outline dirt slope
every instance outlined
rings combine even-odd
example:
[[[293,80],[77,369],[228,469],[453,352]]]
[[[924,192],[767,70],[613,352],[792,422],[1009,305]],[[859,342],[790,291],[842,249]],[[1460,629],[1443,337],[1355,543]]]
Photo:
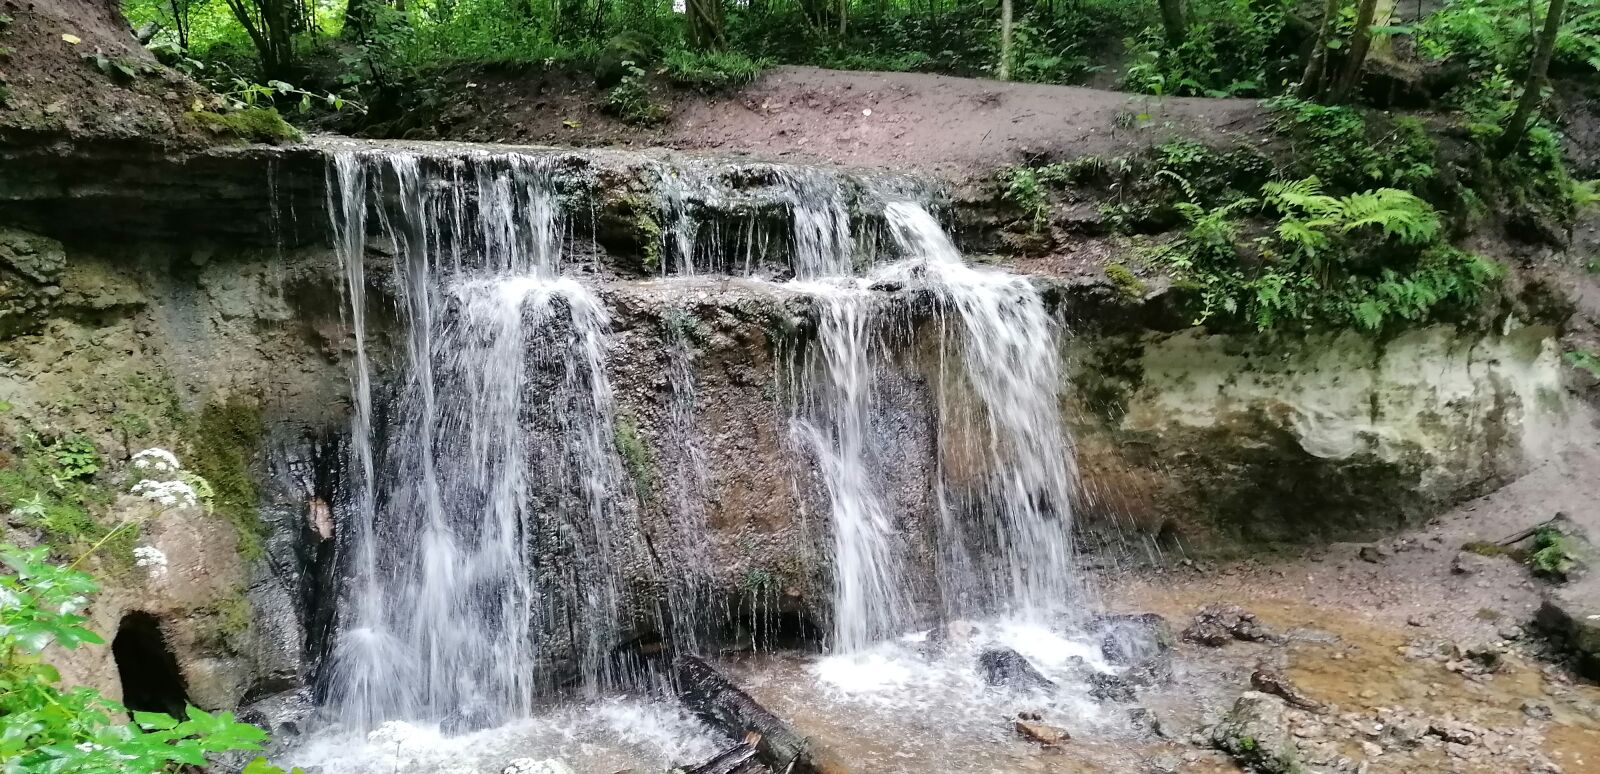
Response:
[[[461,73],[439,89],[452,97],[435,121],[399,132],[414,137],[485,141],[540,142],[564,145],[651,145],[771,158],[928,172],[958,179],[1030,157],[1061,158],[1088,154],[1109,155],[1176,137],[1250,136],[1260,129],[1260,109],[1253,100],[1156,98],[1077,87],[1011,83],[912,73],[843,72],[809,67],[779,67],[731,94],[717,97],[660,89],[654,97],[673,106],[672,118],[660,129],[631,128],[598,111],[599,94],[585,76],[544,72],[515,74]]]
[[[0,49],[9,49],[9,54],[0,58],[0,84],[5,98],[0,100],[0,145],[12,145],[60,139],[149,143],[161,145],[186,144],[198,141],[193,129],[180,118],[199,90],[191,81],[160,65],[133,38],[115,0],[0,0],[0,14],[10,18],[10,23],[0,24]]]

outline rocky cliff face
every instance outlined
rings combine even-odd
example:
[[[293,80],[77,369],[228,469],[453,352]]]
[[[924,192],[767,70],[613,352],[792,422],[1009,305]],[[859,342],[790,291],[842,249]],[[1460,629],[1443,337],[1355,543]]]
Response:
[[[0,421],[15,449],[30,435],[88,434],[107,461],[110,482],[141,447],[170,446],[212,476],[243,476],[226,507],[150,511],[150,504],[125,497],[107,505],[105,519],[141,521],[140,540],[168,557],[167,574],[106,566],[108,592],[96,606],[94,623],[110,634],[136,613],[157,621],[191,701],[224,707],[311,681],[335,605],[328,592],[341,496],[340,443],[348,427],[350,336],[343,273],[328,240],[326,146],[220,151],[179,159],[125,158],[118,165],[26,163],[0,184],[0,218],[29,228],[0,231],[0,397],[13,407]],[[1382,338],[1349,333],[1277,338],[1213,333],[1165,323],[1161,299],[1137,300],[1107,284],[1039,274],[1057,316],[1073,333],[1064,344],[1071,375],[1060,396],[1076,446],[1083,541],[1103,560],[1149,557],[1155,548],[1211,549],[1369,534],[1420,518],[1510,475],[1549,446],[1567,416],[1552,327],[1502,318],[1493,330],[1437,325]],[[656,625],[665,565],[697,551],[736,640],[807,633],[828,615],[827,511],[813,462],[792,441],[790,420],[797,355],[815,341],[814,301],[771,281],[789,276],[789,169],[616,153],[563,153],[559,164],[573,269],[603,299],[612,320],[607,364],[617,397],[617,440],[650,556],[630,570],[640,633]],[[983,462],[958,454],[966,427],[939,408],[941,324],[914,287],[885,287],[893,355],[872,386],[886,397],[871,422],[875,453],[891,461],[884,487],[919,562],[931,558],[938,475],[977,477]],[[377,242],[366,253],[374,368],[381,383],[400,354],[394,251]],[[871,189],[925,190],[911,180],[847,177],[857,230],[867,239],[877,227]],[[114,661],[107,647],[74,655],[68,674],[116,692]],[[433,164],[484,151],[429,146]],[[260,419],[249,433],[227,419],[242,406]],[[664,171],[691,175],[704,186],[664,187]],[[712,276],[673,277],[698,260]]]

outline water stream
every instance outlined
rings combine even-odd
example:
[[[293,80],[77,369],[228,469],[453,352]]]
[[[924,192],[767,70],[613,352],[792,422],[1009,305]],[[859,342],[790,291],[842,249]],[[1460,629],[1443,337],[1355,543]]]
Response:
[[[606,368],[607,312],[589,289],[558,273],[564,230],[548,168],[529,156],[426,159],[411,154],[367,152],[337,155],[331,198],[357,346],[352,450],[362,475],[347,505],[346,567],[349,602],[342,612],[329,689],[330,704],[342,722],[364,729],[388,719],[446,720],[476,726],[531,712],[536,689],[572,682],[592,691],[615,678],[605,657],[619,637],[620,578],[630,532],[616,497],[621,476],[613,441],[613,402]],[[386,364],[392,385],[381,420],[376,417],[364,310],[370,290],[362,269],[368,244],[363,228],[370,212],[393,259],[390,283],[406,337],[398,362]]]
[[[672,461],[662,484],[670,534],[649,535],[638,517],[642,482],[629,480],[618,446],[642,443],[628,417],[619,420],[609,374],[610,322],[607,305],[565,265],[571,246],[554,157],[519,153],[449,155],[346,149],[330,160],[328,209],[347,286],[346,319],[352,330],[350,478],[340,510],[340,617],[325,688],[328,723],[371,744],[457,749],[448,738],[506,724],[573,722],[635,676],[615,652],[646,619],[679,651],[713,653],[724,629],[705,505],[713,490],[697,402],[698,325],[684,312],[663,319],[668,399],[658,442]],[[839,176],[820,170],[785,170],[774,176],[788,203],[791,279],[777,288],[812,300],[815,339],[783,367],[797,374],[788,412],[792,439],[828,516],[825,563],[831,587],[826,647],[838,657],[816,672],[824,684],[873,689],[906,668],[904,637],[930,621],[1003,616],[1007,629],[1062,646],[1039,656],[1046,664],[1082,649],[1056,634],[1084,605],[1071,546],[1072,459],[1056,401],[1062,385],[1059,328],[1026,278],[967,264],[924,205],[899,193],[877,203],[881,231],[862,228]],[[720,197],[704,174],[662,176],[666,272],[687,275],[739,266],[702,234],[695,208]],[[880,381],[909,367],[928,375],[935,447],[912,458],[885,450],[881,420],[889,406]],[[626,711],[668,730],[647,757],[665,765],[706,749],[708,732],[676,711],[647,701]],[[325,740],[304,750],[328,771],[422,770],[416,760],[384,762]],[[926,534],[886,486],[919,470],[938,507]],[[934,332],[936,363],[907,363],[889,330]],[[665,589],[665,603],[640,609],[633,595],[644,579]],[[918,547],[931,537],[933,578],[917,577]],[[396,317],[380,348],[374,312]],[[579,705],[547,706],[551,694],[581,697]]]

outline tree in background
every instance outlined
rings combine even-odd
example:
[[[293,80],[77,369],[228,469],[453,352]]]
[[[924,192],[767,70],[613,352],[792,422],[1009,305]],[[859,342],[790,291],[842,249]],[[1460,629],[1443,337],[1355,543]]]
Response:
[[[1512,115],[1494,150],[1497,158],[1505,158],[1514,153],[1525,135],[1532,117],[1542,100],[1550,63],[1553,56],[1566,8],[1566,0],[1551,0],[1540,36],[1537,41],[1523,86],[1522,94]]]
[[[1362,73],[1372,42],[1372,31],[1378,0],[1358,0],[1356,18],[1348,45],[1342,74],[1325,93],[1327,103],[1338,103],[1345,101],[1361,81]]]
[[[300,0],[226,0],[228,6],[249,37],[257,52],[263,80],[286,80],[293,78],[294,60],[293,35],[308,28],[309,8]]]
[[[704,52],[721,50],[725,45],[724,13],[722,0],[686,0],[686,10],[690,43],[693,49]]]
[[[1187,37],[1189,22],[1189,12],[1185,0],[1158,0],[1160,13],[1168,47],[1175,48],[1182,46]]]

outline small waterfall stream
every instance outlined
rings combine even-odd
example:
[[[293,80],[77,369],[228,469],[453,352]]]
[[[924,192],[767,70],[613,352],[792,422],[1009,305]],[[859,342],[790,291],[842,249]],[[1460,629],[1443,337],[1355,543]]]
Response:
[[[579,693],[592,701],[635,676],[615,649],[651,627],[680,652],[711,652],[730,624],[707,513],[716,474],[708,461],[696,373],[705,330],[677,306],[660,320],[666,398],[654,438],[673,463],[660,481],[667,530],[651,533],[638,518],[652,483],[631,479],[619,448],[642,442],[627,412],[619,420],[608,355],[613,342],[607,305],[577,274],[556,156],[527,153],[436,154],[368,149],[333,152],[328,168],[328,209],[346,282],[348,322],[354,334],[349,480],[340,510],[338,633],[325,685],[328,713],[346,730],[382,729],[399,720],[455,734],[530,718],[550,692]],[[828,513],[823,562],[830,586],[825,646],[836,655],[865,654],[938,618],[987,617],[1060,625],[1082,605],[1071,545],[1072,454],[1056,401],[1063,379],[1058,326],[1027,278],[967,264],[927,208],[898,189],[875,193],[876,226],[865,228],[839,175],[787,167],[769,174],[787,207],[790,279],[764,287],[810,300],[815,337],[779,367],[794,374],[786,421],[802,478],[794,479]],[[675,276],[756,266],[751,254],[732,261],[697,209],[724,196],[704,170],[661,174],[663,270]],[[913,408],[935,426],[927,452],[885,447],[883,417],[897,397],[879,388],[891,376],[924,389],[934,405]],[[917,515],[890,483],[909,481],[929,492],[933,513]],[[935,348],[902,350],[906,335],[933,336]],[[747,245],[770,237],[753,221],[740,228]],[[641,586],[661,589],[660,600],[639,602]]]
[[[612,677],[605,657],[617,639],[621,559],[628,535],[616,498],[621,479],[613,438],[613,403],[606,367],[607,311],[587,288],[558,272],[564,229],[548,169],[533,156],[471,157],[444,162],[408,154],[368,152],[336,155],[330,197],[357,345],[352,452],[362,476],[348,505],[355,528],[345,540],[349,593],[331,669],[330,701],[344,722],[363,728],[391,718],[442,720],[478,725],[529,713],[536,688],[554,685],[552,658],[561,653],[582,684],[593,688]],[[393,283],[406,337],[384,418],[375,419],[366,327],[365,225],[370,211],[393,254]]]

